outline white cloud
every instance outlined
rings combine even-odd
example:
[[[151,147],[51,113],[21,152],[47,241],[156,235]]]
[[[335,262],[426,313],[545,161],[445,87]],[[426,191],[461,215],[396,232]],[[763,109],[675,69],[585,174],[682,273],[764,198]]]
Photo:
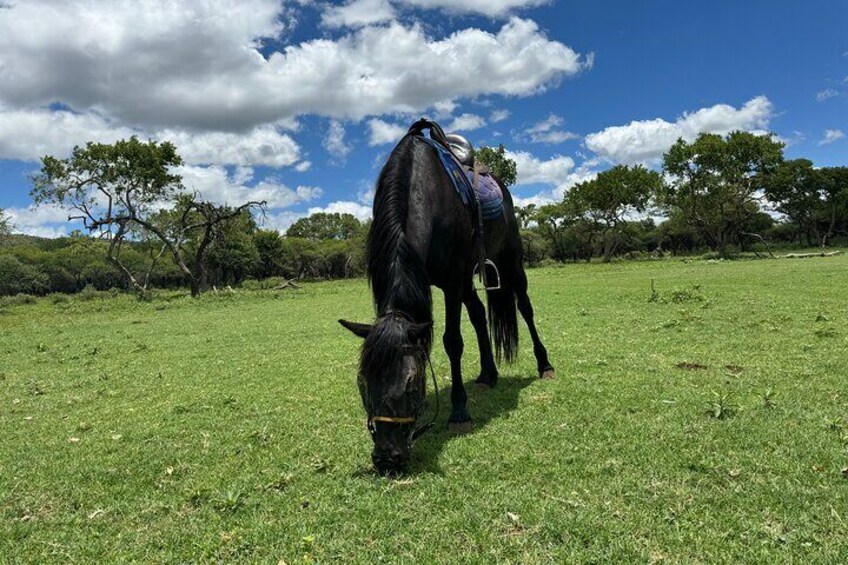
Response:
[[[594,178],[597,174],[597,168],[600,163],[596,160],[585,160],[580,166],[575,168],[575,161],[569,156],[556,156],[543,160],[527,152],[522,151],[516,152],[507,151],[506,156],[516,162],[517,174],[516,187],[519,188],[524,185],[547,185],[548,189],[529,197],[514,196],[516,204],[523,206],[532,203],[539,205],[561,200],[567,191],[576,184]]]
[[[495,110],[491,113],[489,118],[491,123],[497,123],[505,120],[509,118],[511,114],[510,110],[503,109],[499,110]]]
[[[269,209],[285,208],[301,202],[307,202],[321,196],[322,192],[320,188],[300,186],[294,190],[272,179],[265,179],[249,187],[245,183],[250,179],[243,168],[230,175],[224,167],[216,166],[207,167],[181,166],[174,170],[183,177],[183,183],[188,190],[197,192],[205,199],[220,204],[237,205],[251,200],[258,201],[266,201]]]
[[[396,124],[389,123],[380,119],[370,119],[367,124],[370,131],[369,140],[369,146],[375,146],[398,142],[406,133],[409,128]]]
[[[342,214],[346,213],[351,214],[361,221],[371,218],[372,210],[370,206],[366,206],[356,202],[348,201],[333,201],[325,207],[313,207],[308,209],[308,215],[319,213],[337,213]]]
[[[28,0],[0,11],[0,101],[12,108],[35,108],[59,101],[82,113],[95,110],[119,124],[151,130],[167,128],[200,131],[241,131],[311,113],[338,119],[424,111],[439,101],[490,94],[524,96],[537,93],[563,77],[576,74],[586,67],[582,57],[564,44],[548,39],[534,22],[513,17],[494,33],[474,28],[461,29],[440,40],[428,36],[420,25],[405,26],[395,22],[382,26],[368,26],[333,39],[316,38],[264,55],[257,49],[269,39],[282,42],[284,4],[275,0],[222,0],[215,2],[170,2],[163,0]]]
[[[559,129],[564,122],[563,118],[552,113],[548,117],[523,131],[520,138],[528,139],[534,143],[542,143],[555,144],[574,139],[578,139],[581,137],[575,133]]]
[[[352,145],[345,143],[344,139],[345,135],[345,129],[341,122],[336,120],[332,120],[323,141],[324,148],[333,156],[340,159],[344,159],[349,154],[352,149]]]
[[[188,164],[212,164],[245,166],[262,165],[277,168],[291,166],[299,160],[300,147],[289,135],[280,133],[273,125],[259,126],[244,134],[217,132],[195,134],[182,131],[164,130],[153,135],[155,139],[172,141],[177,147],[179,153]]]
[[[80,114],[64,111],[52,112],[48,110],[11,110],[0,107],[0,158],[34,161],[45,155],[65,156],[69,155],[74,145],[82,145],[88,141],[110,143],[122,138],[127,138],[139,132],[115,124],[95,113]]]
[[[822,102],[839,95],[838,91],[832,88],[828,88],[824,90],[817,93],[815,97],[818,102]]]
[[[294,212],[285,210],[275,213],[267,213],[258,220],[259,225],[264,229],[270,229],[279,231],[281,233],[285,233],[290,226],[299,219],[309,215],[301,212]]]
[[[68,226],[69,210],[53,205],[43,205],[38,207],[32,206],[23,208],[13,207],[5,210],[11,222],[14,232],[41,237],[54,238],[67,235],[69,227],[80,228],[82,226]]]
[[[533,7],[548,3],[551,0],[466,0],[462,1],[450,0],[399,0],[403,3],[420,8],[431,9],[442,9],[451,13],[474,13],[494,17],[501,17],[520,9]]]
[[[572,157],[562,156],[556,156],[544,161],[539,159],[528,152],[522,151],[517,152],[507,151],[506,156],[516,162],[517,176],[516,184],[544,184],[559,185],[567,182],[569,175],[576,165]]]
[[[357,193],[357,198],[360,203],[365,205],[372,206],[376,189],[376,184],[372,178],[367,180],[362,180],[359,185],[359,189]]]
[[[353,0],[341,6],[329,6],[322,15],[322,22],[324,26],[336,28],[346,26],[356,27],[374,24],[395,19],[395,12],[388,0]]]
[[[655,162],[680,138],[690,141],[696,138],[699,133],[713,133],[723,135],[735,130],[751,131],[755,133],[765,133],[774,114],[772,102],[766,96],[757,96],[738,109],[725,104],[720,104],[690,113],[685,113],[673,123],[661,119],[634,121],[625,126],[613,126],[585,137],[586,147],[611,162],[628,164],[650,162]]]
[[[447,132],[455,132],[470,131],[481,128],[486,125],[486,121],[480,116],[468,113],[463,114],[455,117],[453,121],[446,129]]]
[[[45,155],[68,156],[75,145],[83,145],[88,141],[108,143],[135,135],[141,139],[170,140],[176,145],[179,153],[188,164],[209,164],[245,166],[262,165],[273,167],[283,167],[293,165],[299,159],[300,147],[288,134],[282,133],[273,125],[260,126],[241,134],[222,132],[190,133],[185,131],[168,129],[149,132],[121,126],[93,111],[81,114],[63,110],[52,111],[48,109],[22,110],[5,110],[0,107],[0,159],[11,159],[34,161]]]
[[[458,105],[452,100],[441,100],[434,103],[433,107],[436,114],[435,118],[441,120],[447,118],[451,116]]]
[[[825,134],[823,138],[819,143],[820,146],[830,144],[835,142],[841,139],[845,138],[846,134],[842,131],[838,129],[830,129],[825,131]]]

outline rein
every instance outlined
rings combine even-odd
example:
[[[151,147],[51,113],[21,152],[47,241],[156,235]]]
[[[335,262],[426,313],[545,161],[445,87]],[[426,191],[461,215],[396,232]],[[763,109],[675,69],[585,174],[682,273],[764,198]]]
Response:
[[[409,442],[411,448],[415,441],[434,426],[439,415],[440,409],[440,397],[438,383],[432,363],[430,353],[423,347],[420,348],[426,352],[426,361],[429,366],[434,388],[436,403],[435,413],[429,422],[413,430],[410,435]],[[410,416],[397,417],[391,416],[379,416],[369,416],[366,421],[366,425],[369,432],[373,435],[376,433],[376,422],[399,424],[415,423],[417,418]],[[383,315],[396,315],[411,321],[411,318],[403,312],[388,310]]]

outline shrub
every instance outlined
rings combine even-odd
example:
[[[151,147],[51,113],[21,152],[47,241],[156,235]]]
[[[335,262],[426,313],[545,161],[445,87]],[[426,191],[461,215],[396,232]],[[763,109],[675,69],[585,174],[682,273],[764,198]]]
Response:
[[[0,307],[20,306],[21,305],[33,304],[38,300],[35,296],[23,293],[20,293],[13,296],[8,296],[0,298]]]
[[[47,296],[53,304],[67,303],[70,299],[67,294],[59,293],[53,293]]]
[[[49,281],[47,276],[37,268],[21,261],[12,255],[0,255],[0,295],[34,294],[38,295],[47,293],[49,287]]]
[[[100,297],[101,293],[92,285],[90,284],[83,288],[78,295],[78,298],[83,301],[89,301]]]

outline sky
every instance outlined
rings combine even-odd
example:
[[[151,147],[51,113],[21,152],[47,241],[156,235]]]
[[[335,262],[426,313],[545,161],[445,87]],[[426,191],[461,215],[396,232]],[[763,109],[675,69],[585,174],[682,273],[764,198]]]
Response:
[[[676,0],[369,0],[326,2],[308,0],[5,0],[0,3],[0,204],[19,232],[54,238],[80,227],[68,221],[65,209],[32,206],[29,178],[44,155],[67,157],[74,146],[91,141],[110,142],[131,136],[175,143],[186,164],[179,168],[185,187],[221,204],[266,199],[269,208],[261,227],[283,231],[298,218],[320,211],[352,213],[361,219],[369,218],[375,178],[394,145],[418,117],[429,117],[478,146],[503,144],[517,164],[518,180],[512,191],[518,204],[556,202],[574,185],[616,164],[659,166],[663,152],[680,137],[691,141],[699,132],[726,133],[734,130],[773,133],[786,143],[787,158],[809,157],[817,166],[848,165],[848,4],[845,0],[721,0],[683,2]]]

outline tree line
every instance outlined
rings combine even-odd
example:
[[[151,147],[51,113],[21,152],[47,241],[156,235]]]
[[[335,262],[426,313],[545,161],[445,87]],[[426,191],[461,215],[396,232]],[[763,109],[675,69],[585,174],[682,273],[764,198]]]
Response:
[[[365,267],[364,250],[368,226],[349,214],[318,214],[296,221],[283,236],[277,230],[261,229],[252,214],[244,211],[224,224],[204,252],[205,273],[203,290],[238,285],[249,279],[264,280],[273,277],[302,280],[322,280],[363,276]],[[120,252],[120,268],[109,258],[112,241],[91,237],[79,230],[68,236],[52,239],[8,234],[0,238],[0,295],[74,293],[89,289],[104,291],[114,289],[134,291],[133,284],[126,271],[147,289],[191,288],[193,282],[172,258],[163,253],[158,241],[143,239],[125,241]],[[203,233],[182,244],[184,256],[190,264],[196,260]]]
[[[531,265],[547,260],[566,261],[591,260],[594,256],[608,262],[615,256],[637,256],[641,254],[691,254],[708,250],[720,258],[753,249],[768,250],[771,245],[800,245],[825,247],[848,237],[848,167],[815,168],[808,159],[785,160],[783,152],[784,144],[772,137],[734,131],[726,136],[702,134],[690,142],[680,139],[663,156],[661,170],[650,170],[641,165],[629,166],[619,165],[598,174],[595,179],[577,184],[558,202],[541,206],[528,205],[517,210],[522,229],[526,258]]]
[[[369,226],[349,214],[319,213],[296,221],[284,234],[259,227],[266,203],[250,201],[231,206],[212,203],[187,190],[173,170],[183,162],[170,142],[143,142],[133,138],[110,144],[91,143],[75,149],[69,158],[44,157],[39,172],[33,176],[32,197],[37,204],[58,204],[72,211],[70,219],[80,220],[88,233],[80,231],[59,239],[44,239],[10,234],[12,227],[0,209],[0,295],[70,293],[88,288],[133,290],[142,297],[152,288],[188,287],[194,297],[207,289],[239,284],[248,279],[326,279],[362,276],[365,266],[365,240]],[[532,266],[549,262],[604,260],[645,255],[692,254],[708,250],[721,257],[774,245],[789,244],[825,247],[848,237],[848,167],[817,168],[807,159],[785,160],[783,143],[773,137],[734,131],[726,136],[702,134],[693,141],[678,140],[663,156],[661,170],[619,165],[573,187],[559,202],[516,208],[528,263]],[[476,155],[508,186],[516,181],[516,165],[501,146],[481,148]]]

